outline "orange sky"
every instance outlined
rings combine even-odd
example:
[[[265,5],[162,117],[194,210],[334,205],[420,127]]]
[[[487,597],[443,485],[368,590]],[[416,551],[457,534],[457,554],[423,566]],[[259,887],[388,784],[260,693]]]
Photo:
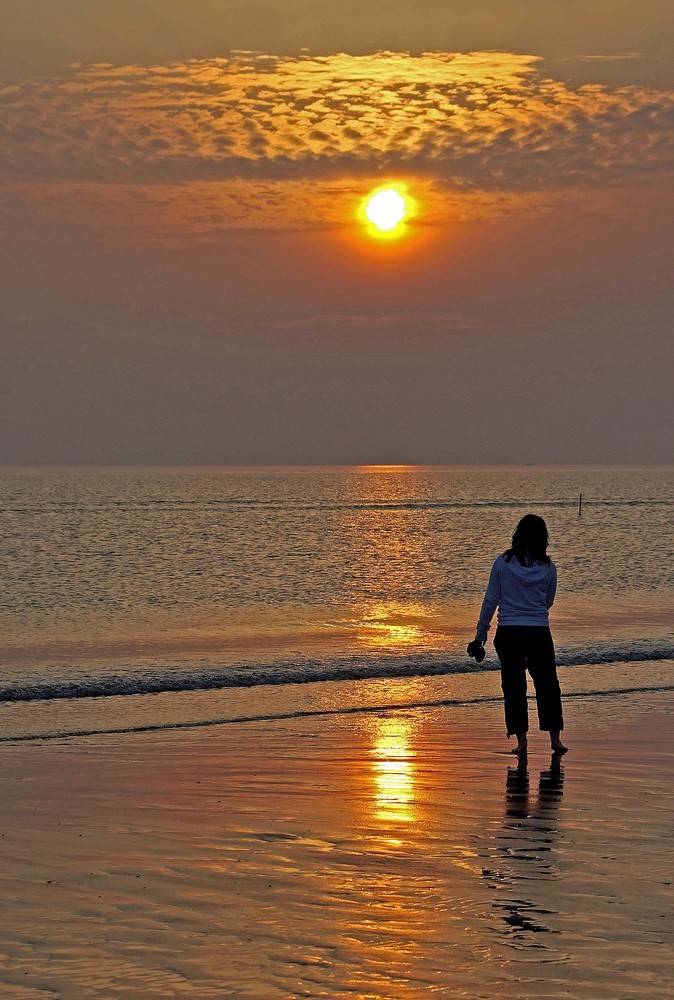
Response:
[[[659,2],[568,3],[541,17],[541,3],[452,4],[429,2],[421,19],[412,3],[307,4],[249,3],[167,0],[160,13],[152,0],[104,5],[95,19],[86,1],[4,0],[6,46],[0,80],[0,204],[5,358],[0,462],[316,462],[665,461],[671,459],[667,370],[669,353],[672,80],[662,44],[672,20],[671,6]],[[404,185],[416,206],[400,240],[372,241],[357,217],[363,197],[386,181]]]

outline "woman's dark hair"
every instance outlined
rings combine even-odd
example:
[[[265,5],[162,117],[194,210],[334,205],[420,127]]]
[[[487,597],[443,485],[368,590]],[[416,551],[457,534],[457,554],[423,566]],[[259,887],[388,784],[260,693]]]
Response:
[[[522,566],[536,564],[549,564],[550,560],[547,554],[547,548],[549,541],[547,527],[543,518],[533,514],[527,514],[519,522],[512,536],[512,545],[504,554],[505,559],[509,562],[515,557]]]

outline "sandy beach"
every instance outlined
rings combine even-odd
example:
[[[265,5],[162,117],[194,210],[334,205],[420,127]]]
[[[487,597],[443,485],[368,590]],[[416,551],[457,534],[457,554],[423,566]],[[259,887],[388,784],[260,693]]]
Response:
[[[3,745],[2,881],[0,996],[19,1000],[142,997],[331,998],[504,997],[632,1000],[670,996],[673,987],[671,838],[674,816],[671,791],[674,697],[661,693],[572,700],[567,707],[567,736],[572,752],[553,762],[541,734],[534,732],[528,761],[521,764],[507,754],[499,705],[372,712],[168,732]]]

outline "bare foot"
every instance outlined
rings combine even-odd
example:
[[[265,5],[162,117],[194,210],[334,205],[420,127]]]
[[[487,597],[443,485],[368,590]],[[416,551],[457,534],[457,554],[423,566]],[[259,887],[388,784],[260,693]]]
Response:
[[[515,754],[520,755],[526,755],[528,752],[528,747],[527,743],[522,743],[524,744],[519,744],[509,752]]]
[[[556,741],[551,743],[551,749],[553,753],[558,754],[565,754],[570,749],[558,741]]]

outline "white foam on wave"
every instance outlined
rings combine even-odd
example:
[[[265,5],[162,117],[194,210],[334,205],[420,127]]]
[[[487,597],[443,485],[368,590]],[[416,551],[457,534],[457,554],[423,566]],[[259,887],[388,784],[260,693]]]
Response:
[[[464,656],[449,659],[426,654],[405,657],[399,656],[357,657],[265,664],[249,664],[230,667],[194,668],[177,669],[168,665],[165,669],[93,676],[74,680],[22,682],[0,686],[0,702],[27,702],[124,696],[268,686],[423,676],[481,673],[499,670],[498,660],[490,656],[480,664]],[[577,666],[615,663],[633,663],[674,659],[674,643],[642,640],[626,644],[596,643],[590,648],[562,648],[557,651],[558,666]]]

